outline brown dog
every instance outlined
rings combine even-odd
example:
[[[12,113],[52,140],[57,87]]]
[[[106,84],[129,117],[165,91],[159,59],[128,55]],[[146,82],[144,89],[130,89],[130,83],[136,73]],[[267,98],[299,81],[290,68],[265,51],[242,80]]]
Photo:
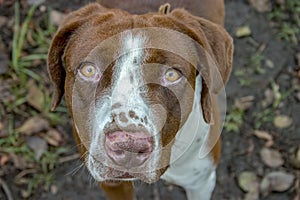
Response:
[[[170,5],[159,1],[116,1],[102,0],[101,4],[122,9],[108,9],[97,3],[90,4],[68,15],[61,24],[53,40],[48,57],[48,70],[55,87],[53,98],[52,111],[57,107],[64,93],[73,123],[73,131],[83,160],[91,174],[100,184],[109,199],[134,199],[134,195],[132,181],[136,179],[151,183],[161,178],[185,188],[188,198],[194,200],[210,198],[216,179],[215,169],[220,153],[220,143],[218,139],[220,132],[219,112],[216,95],[223,87],[230,75],[233,49],[232,39],[223,28],[224,18],[224,0],[172,1],[172,6],[186,8],[170,10]],[[159,12],[153,12],[159,8]]]

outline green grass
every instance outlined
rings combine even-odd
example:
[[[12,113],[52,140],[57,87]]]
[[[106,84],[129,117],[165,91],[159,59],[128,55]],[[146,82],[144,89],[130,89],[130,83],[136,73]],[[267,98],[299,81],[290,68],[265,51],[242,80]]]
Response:
[[[35,20],[33,23],[32,18],[36,9],[36,5],[31,6],[23,23],[20,22],[20,6],[17,0],[14,7],[15,15],[15,19],[12,51],[10,76],[17,83],[12,86],[12,92],[15,97],[16,101],[6,102],[7,111],[20,115],[24,117],[28,117],[28,113],[33,113],[36,111],[28,109],[31,108],[27,105],[28,83],[29,79],[33,79],[37,84],[42,93],[45,94],[42,115],[50,120],[51,124],[55,125],[63,121],[62,120],[60,112],[66,113],[67,111],[63,106],[58,108],[59,113],[50,113],[50,107],[51,101],[50,99],[51,93],[44,88],[44,83],[40,75],[34,70],[36,61],[45,67],[49,45],[56,29],[50,21],[50,17],[49,13],[44,21]],[[25,112],[23,107],[27,107]]]
[[[292,94],[298,88],[295,86],[293,87],[288,90],[281,90],[280,92],[280,88],[279,85],[274,82],[273,81],[270,85],[271,88],[274,95],[274,98],[272,103],[269,107],[263,108],[262,108],[261,112],[257,112],[253,113],[254,119],[254,128],[256,129],[260,129],[264,124],[273,122],[274,119],[276,115],[276,111],[278,110],[280,106],[286,98]]]
[[[234,71],[234,75],[237,77],[238,81],[241,86],[250,86],[253,82],[253,80],[251,78],[252,75],[257,74],[263,74],[265,73],[265,69],[262,63],[265,61],[265,56],[261,53],[263,52],[257,52],[252,55],[245,66],[243,66],[243,68],[238,69]]]
[[[64,147],[51,147],[46,151],[44,153],[42,157],[38,160],[36,160],[34,152],[30,148],[26,142],[25,136],[15,131],[13,126],[14,118],[13,116],[10,116],[9,119],[8,136],[0,139],[0,152],[8,154],[12,153],[19,156],[25,160],[28,165],[34,166],[34,174],[28,174],[24,177],[22,177],[23,182],[21,181],[21,185],[25,184],[26,188],[23,192],[25,196],[30,196],[38,188],[42,187],[46,190],[48,190],[53,181],[54,174],[53,170],[59,163],[59,159],[61,156],[69,151],[69,149]]]
[[[34,151],[29,147],[26,141],[27,136],[16,131],[15,121],[22,121],[32,116],[40,115],[47,119],[52,126],[64,123],[67,119],[65,115],[67,109],[63,106],[59,106],[56,113],[50,112],[51,97],[51,92],[45,86],[45,82],[40,75],[40,71],[45,71],[47,55],[49,46],[56,29],[50,22],[49,13],[45,13],[46,16],[33,20],[36,9],[36,5],[31,6],[23,22],[21,20],[20,3],[17,0],[14,5],[14,25],[10,67],[10,71],[6,75],[2,76],[3,80],[14,80],[10,91],[16,100],[5,102],[3,114],[9,125],[7,132],[7,136],[0,138],[0,152],[8,155],[15,154],[24,159],[29,166],[34,166],[34,169],[24,169],[34,171],[34,173],[29,173],[22,177],[25,181],[20,184],[25,185],[22,195],[29,197],[37,189],[43,187],[47,190],[51,185],[54,175],[53,170],[59,163],[59,158],[64,154],[68,152],[68,148],[60,147],[54,147],[49,145],[49,147],[37,161]],[[43,96],[43,105],[41,109],[36,109],[29,104],[27,95],[29,91],[28,84],[30,80],[34,80],[37,88]],[[42,66],[43,70],[39,70]]]
[[[263,125],[267,123],[271,123],[273,120],[275,116],[275,110],[272,108],[266,108],[257,113],[256,111],[253,115],[254,115],[254,128],[256,129],[260,129],[262,126]]]
[[[33,174],[31,178],[27,179],[26,180],[27,184],[27,188],[24,190],[22,190],[23,197],[30,197],[32,193],[34,193],[35,192],[37,188],[41,187],[46,191],[48,191],[49,190],[54,178],[54,173],[48,173],[46,174]]]
[[[269,19],[275,22],[276,22],[276,27],[277,27],[279,31],[278,36],[279,38],[293,43],[296,44],[298,43],[297,36],[300,32],[300,1],[298,0],[285,0],[285,3],[282,5],[275,4],[273,7],[272,11],[268,14]]]
[[[244,111],[241,109],[234,106],[229,111],[226,116],[224,127],[227,132],[233,132],[238,133],[243,123]]]
[[[22,57],[21,56],[23,48],[24,43],[26,38],[26,32],[27,34],[29,24],[36,9],[36,6],[34,5],[31,7],[24,22],[20,26],[20,6],[18,0],[15,4],[15,18],[14,33],[13,38],[12,59],[12,67],[15,73],[19,76],[20,80],[20,85],[25,87],[27,79],[26,75],[30,76],[38,81],[40,81],[40,77],[36,74],[29,70],[25,70],[28,68],[24,67],[30,63],[22,61]]]

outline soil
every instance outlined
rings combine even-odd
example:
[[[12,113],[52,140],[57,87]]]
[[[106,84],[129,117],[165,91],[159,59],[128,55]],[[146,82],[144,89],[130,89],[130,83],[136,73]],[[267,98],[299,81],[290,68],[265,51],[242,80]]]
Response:
[[[245,111],[244,122],[238,133],[222,131],[222,154],[217,173],[217,182],[212,199],[216,200],[223,199],[237,200],[244,199],[245,193],[241,189],[237,181],[238,175],[244,171],[254,171],[260,179],[267,173],[275,170],[264,164],[260,156],[260,149],[265,145],[264,141],[253,135],[256,114],[263,111],[261,103],[265,98],[265,90],[271,87],[271,82],[279,84],[281,91],[287,90],[300,81],[295,74],[299,69],[295,57],[296,53],[300,51],[300,47],[289,42],[276,39],[278,30],[274,28],[266,13],[258,13],[247,1],[237,0],[226,0],[226,20],[225,27],[234,38],[235,49],[232,75],[226,89],[229,110],[233,105],[236,99],[247,96],[254,96],[254,101],[250,108]],[[276,170],[290,172],[296,176],[295,184],[284,192],[274,192],[259,198],[269,200],[299,200],[299,189],[300,171],[289,163],[289,158],[296,150],[300,144],[300,103],[296,96],[298,91],[294,91],[283,100],[282,104],[274,113],[288,115],[293,119],[293,123],[289,128],[283,129],[276,128],[272,123],[265,123],[260,127],[274,137],[273,147],[280,151],[284,159],[285,163]],[[81,164],[80,160],[76,160],[59,165],[55,170],[55,178],[53,184],[58,192],[45,191],[41,189],[34,192],[30,199],[60,199],[65,200],[104,199],[103,194],[84,167],[78,168]],[[150,185],[140,182],[135,183],[138,200],[156,199],[173,200],[185,199],[184,189],[160,181]],[[261,45],[265,47],[262,54],[274,64],[272,67],[265,67],[265,74],[249,74],[251,84],[243,87],[239,82],[239,77],[235,75],[236,71],[243,69],[247,64],[252,55],[256,53]],[[49,0],[44,4],[62,12],[78,8],[88,2],[76,0],[68,1],[59,1]],[[12,170],[10,174],[4,176],[13,194],[14,199],[22,199],[19,187],[12,182],[17,171]],[[239,38],[235,37],[235,30],[244,25],[248,25],[251,29],[252,33],[250,37]],[[66,129],[69,147],[76,153],[75,143],[71,135],[70,125]],[[0,8],[0,14],[9,17],[13,17],[13,6],[8,9]],[[8,35],[2,30],[4,43],[10,47],[11,41],[6,40]],[[6,200],[5,194],[0,189],[0,199]]]

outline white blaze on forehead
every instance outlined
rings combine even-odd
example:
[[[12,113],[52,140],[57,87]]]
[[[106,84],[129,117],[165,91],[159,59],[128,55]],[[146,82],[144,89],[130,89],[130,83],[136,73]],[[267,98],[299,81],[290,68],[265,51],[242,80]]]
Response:
[[[125,32],[122,37],[121,44],[121,50],[120,54],[121,59],[116,63],[116,70],[114,76],[114,85],[113,89],[112,98],[113,103],[124,103],[128,105],[132,104],[131,100],[139,100],[137,98],[139,95],[138,89],[143,85],[143,81],[141,73],[141,66],[143,61],[144,51],[143,49],[144,45],[144,37],[139,34],[134,34],[130,32]]]

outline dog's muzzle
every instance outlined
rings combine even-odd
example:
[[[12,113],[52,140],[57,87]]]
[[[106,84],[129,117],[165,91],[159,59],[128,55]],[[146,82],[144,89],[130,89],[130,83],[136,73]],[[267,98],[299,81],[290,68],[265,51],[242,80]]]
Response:
[[[112,112],[112,122],[105,127],[104,132],[105,136],[104,143],[106,153],[109,158],[117,165],[129,169],[133,167],[137,167],[141,165],[149,158],[151,154],[154,149],[154,141],[153,137],[150,132],[149,128],[148,117],[145,112],[135,108],[132,108],[118,104],[118,105],[114,104]]]

